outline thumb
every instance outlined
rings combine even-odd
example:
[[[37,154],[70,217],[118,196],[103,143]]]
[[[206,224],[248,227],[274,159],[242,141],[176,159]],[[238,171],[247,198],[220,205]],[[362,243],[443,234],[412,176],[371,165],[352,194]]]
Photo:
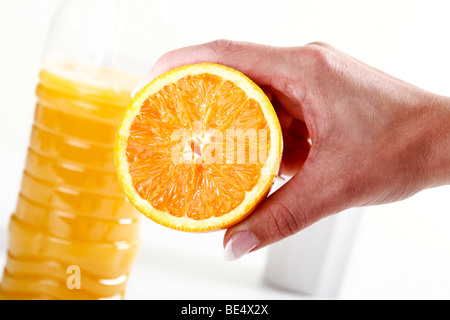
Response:
[[[331,184],[323,179],[324,175],[319,172],[312,172],[305,167],[277,191],[267,198],[243,221],[227,230],[224,237],[224,258],[229,261],[237,259],[248,253],[290,236],[329,215],[343,210],[340,199],[335,197],[338,193],[336,184]]]

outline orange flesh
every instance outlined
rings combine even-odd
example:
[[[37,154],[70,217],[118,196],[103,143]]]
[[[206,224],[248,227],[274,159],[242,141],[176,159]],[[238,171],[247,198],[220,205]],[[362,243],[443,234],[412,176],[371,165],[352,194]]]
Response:
[[[184,216],[196,220],[222,216],[236,208],[245,199],[245,192],[252,190],[260,176],[264,161],[270,150],[269,127],[259,104],[253,99],[247,97],[246,93],[233,83],[216,75],[206,74],[190,75],[166,86],[145,100],[131,126],[127,149],[127,158],[133,186],[141,197],[147,200],[155,208],[178,217]],[[183,160],[179,162],[174,161],[173,152],[177,146],[185,146]],[[185,139],[174,139],[174,134],[178,129],[188,133]],[[239,147],[238,139],[245,138],[245,149]],[[208,149],[215,161],[208,161],[205,155]],[[246,134],[255,131],[256,135]],[[256,152],[259,156],[254,162]]]

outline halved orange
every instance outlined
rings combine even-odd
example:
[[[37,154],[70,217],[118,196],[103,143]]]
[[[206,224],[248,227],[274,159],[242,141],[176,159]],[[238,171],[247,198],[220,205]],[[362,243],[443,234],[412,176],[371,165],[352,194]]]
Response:
[[[243,219],[266,197],[279,168],[282,146],[281,130],[278,119],[269,99],[257,85],[240,72],[218,64],[203,63],[177,68],[154,79],[136,95],[127,109],[118,130],[115,147],[115,162],[120,182],[130,202],[142,213],[159,224],[183,231],[200,232],[227,228]]]

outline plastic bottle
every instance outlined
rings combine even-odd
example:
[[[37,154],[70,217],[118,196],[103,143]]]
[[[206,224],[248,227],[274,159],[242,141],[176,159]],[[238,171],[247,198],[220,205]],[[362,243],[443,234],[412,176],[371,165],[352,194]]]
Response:
[[[29,147],[16,209],[10,218],[7,260],[0,287],[0,299],[124,299],[128,277],[139,247],[138,235],[140,214],[127,202],[118,182],[113,161],[113,148],[116,130],[125,108],[131,99],[130,92],[143,77],[132,71],[148,72],[153,59],[167,49],[163,46],[157,51],[158,41],[168,36],[163,21],[158,15],[162,4],[153,1],[101,0],[68,0],[61,5],[51,28],[40,74],[40,81],[36,90],[37,102]],[[144,33],[158,27],[159,33],[150,40],[155,42],[155,50],[151,51],[148,44],[141,40]]]

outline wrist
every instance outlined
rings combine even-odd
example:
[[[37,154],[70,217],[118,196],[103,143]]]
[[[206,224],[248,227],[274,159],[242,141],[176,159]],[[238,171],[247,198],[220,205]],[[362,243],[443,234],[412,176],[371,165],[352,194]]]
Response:
[[[421,148],[423,153],[421,157],[421,163],[424,173],[424,188],[429,188],[443,185],[450,184],[450,98],[431,94],[426,103],[423,107],[426,113],[423,118],[423,122],[417,126],[421,129],[420,135],[423,146]]]

